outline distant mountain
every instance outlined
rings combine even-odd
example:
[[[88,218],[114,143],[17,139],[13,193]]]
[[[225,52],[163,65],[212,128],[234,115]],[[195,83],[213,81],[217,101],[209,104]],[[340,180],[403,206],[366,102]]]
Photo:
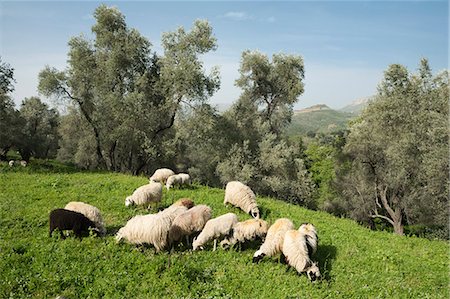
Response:
[[[373,98],[373,96],[371,96],[369,97],[361,98],[354,101],[350,104],[340,109],[339,110],[339,111],[344,112],[346,112],[359,115],[362,111],[368,104]]]
[[[323,104],[319,104],[300,110],[295,110],[291,123],[287,129],[286,133],[290,136],[299,135],[305,135],[309,133],[328,133],[340,130],[345,129],[349,120],[357,116],[353,113],[334,110]]]

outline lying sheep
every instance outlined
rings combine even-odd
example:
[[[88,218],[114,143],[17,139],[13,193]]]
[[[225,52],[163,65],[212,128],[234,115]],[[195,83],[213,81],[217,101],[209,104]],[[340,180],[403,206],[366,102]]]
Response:
[[[247,186],[237,181],[232,181],[227,184],[225,192],[224,204],[229,203],[240,208],[245,212],[250,214],[253,218],[259,219],[260,216],[258,207],[256,202],[256,198],[254,192]]]
[[[81,239],[83,233],[89,233],[90,228],[94,230],[94,231],[98,231],[95,225],[96,224],[87,218],[87,217],[80,213],[64,209],[55,209],[50,212],[49,219],[49,236],[51,237],[54,230],[59,229],[62,238],[65,239],[63,232],[63,230],[72,230],[75,235]]]
[[[210,220],[212,211],[210,207],[205,205],[199,205],[190,209],[179,215],[175,218],[169,231],[169,241],[171,245],[182,240],[183,236],[187,238],[191,235],[195,233],[200,232],[204,227],[207,221]],[[190,242],[187,240],[188,246]]]
[[[168,242],[168,233],[174,218],[188,209],[184,206],[176,206],[172,206],[156,214],[142,215],[138,215],[130,219],[125,226],[120,229],[119,230],[116,236],[116,241],[119,242],[125,240],[132,244],[140,245],[145,244],[154,245],[156,252],[159,252],[167,246]]]
[[[291,220],[286,218],[282,218],[276,220],[274,224],[270,227],[267,233],[266,238],[264,242],[258,251],[256,251],[253,257],[253,262],[257,263],[266,256],[273,256],[279,253],[282,253],[283,242],[286,231],[294,229],[294,225]]]
[[[14,160],[10,160],[8,164],[10,166],[8,167],[13,167],[15,165],[15,161]]]
[[[194,239],[193,244],[193,250],[197,250],[198,248],[203,249],[203,245],[214,238],[214,251],[216,247],[217,238],[229,236],[232,231],[233,227],[238,221],[237,216],[233,213],[228,213],[215,218],[208,221],[202,231],[197,238]]]
[[[315,281],[316,279],[320,278],[320,271],[316,263],[311,261],[311,256],[308,247],[307,243],[308,231],[288,230],[285,234],[282,250],[288,264],[296,269],[298,273],[306,272],[308,277],[311,281]]]
[[[261,219],[251,219],[241,222],[237,223],[233,228],[233,235],[230,237],[223,240],[220,244],[223,248],[235,245],[237,243],[243,243],[247,241],[252,241],[258,238],[263,240],[267,233],[268,229],[268,223]]]
[[[149,183],[151,184],[144,185],[136,189],[131,196],[128,196],[125,201],[125,206],[136,205],[140,205],[147,206],[149,209],[151,203],[157,203],[161,201],[162,195],[162,189],[161,184],[153,182]]]
[[[102,215],[101,214],[99,209],[94,206],[87,204],[83,202],[70,202],[64,207],[67,211],[68,210],[74,211],[82,214],[92,221],[94,223],[100,234],[105,235],[106,231]]]
[[[22,167],[26,167],[28,163],[26,162],[28,161],[22,160],[21,159],[20,163]]]
[[[169,176],[176,174],[170,169],[166,168],[160,168],[162,169],[157,169],[150,178],[150,182],[159,182],[165,184]]]
[[[169,176],[166,183],[166,189],[168,190],[176,185],[178,186],[189,185],[191,182],[189,174],[183,173],[179,173],[181,174],[177,174]]]

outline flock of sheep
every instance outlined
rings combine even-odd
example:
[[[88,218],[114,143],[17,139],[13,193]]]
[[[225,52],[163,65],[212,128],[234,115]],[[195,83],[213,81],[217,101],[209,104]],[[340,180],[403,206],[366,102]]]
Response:
[[[173,248],[183,241],[189,246],[192,241],[192,250],[204,249],[205,244],[214,240],[214,250],[216,250],[217,240],[221,240],[220,244],[224,249],[236,244],[259,239],[264,241],[253,257],[253,262],[257,263],[266,256],[273,256],[281,254],[281,261],[293,267],[300,273],[305,272],[312,282],[321,276],[317,263],[310,259],[317,249],[318,239],[315,227],[311,223],[303,224],[296,231],[292,221],[286,218],[277,219],[270,227],[267,222],[261,219],[254,192],[247,186],[234,180],[226,185],[224,204],[230,203],[251,215],[254,219],[238,222],[238,217],[233,213],[228,213],[211,219],[212,209],[206,205],[194,205],[193,201],[187,198],[180,199],[167,208],[155,214],[139,215],[133,217],[117,232],[116,237],[117,242],[126,241],[131,244],[155,246],[156,252],[166,249]],[[77,237],[81,238],[82,234],[91,229],[103,236],[106,232],[104,222],[99,209],[91,205],[81,202],[70,202],[62,209],[56,209],[50,212],[50,237],[55,229],[59,230],[62,238],[64,238],[63,230],[72,230]],[[162,183],[166,186],[167,190],[176,185],[185,185],[190,184],[190,178],[188,174],[175,174],[171,169],[163,168],[156,171],[150,178],[150,183],[136,189],[125,201],[125,206],[140,205],[149,208],[152,203],[156,204],[160,202],[162,197]]]

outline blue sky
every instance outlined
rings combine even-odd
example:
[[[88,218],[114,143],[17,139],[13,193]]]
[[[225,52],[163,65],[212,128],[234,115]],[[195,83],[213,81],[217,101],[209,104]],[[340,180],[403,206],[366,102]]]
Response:
[[[179,26],[190,27],[195,19],[208,19],[212,26],[219,45],[218,50],[203,57],[206,70],[217,64],[220,68],[222,77],[221,90],[210,100],[214,104],[230,104],[238,98],[240,90],[233,85],[237,77],[241,52],[247,49],[258,50],[269,55],[280,52],[302,55],[305,65],[305,91],[294,108],[300,108],[323,102],[333,108],[340,108],[359,98],[373,95],[387,65],[400,62],[414,72],[421,57],[427,57],[434,71],[438,71],[448,67],[448,1],[354,1],[350,2],[336,1],[244,2],[192,1],[174,2],[125,2],[121,1],[109,2],[0,2],[0,56],[15,69],[16,89],[13,96],[17,105],[26,97],[37,95],[37,75],[46,64],[63,70],[66,65],[67,43],[70,37],[83,33],[91,38],[91,27],[95,21],[91,14],[100,3],[117,6],[126,17],[127,24],[137,29],[153,43],[153,49],[161,54],[160,39],[162,32],[174,30]]]

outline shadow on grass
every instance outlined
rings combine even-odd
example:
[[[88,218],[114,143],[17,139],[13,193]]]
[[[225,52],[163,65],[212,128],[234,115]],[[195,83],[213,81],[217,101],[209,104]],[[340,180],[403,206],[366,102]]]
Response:
[[[260,216],[261,219],[268,219],[271,213],[271,210],[268,208],[262,207],[264,206],[259,206]]]
[[[114,236],[116,235],[118,231],[123,225],[116,225],[112,226],[107,226],[106,228],[106,232],[105,237],[108,236]]]
[[[335,260],[337,252],[337,248],[335,246],[326,244],[328,245],[319,245],[317,249],[316,255],[312,258],[318,262],[318,264],[319,268],[322,274],[322,280],[330,281],[331,279],[330,273],[332,269],[332,265],[334,260]]]

